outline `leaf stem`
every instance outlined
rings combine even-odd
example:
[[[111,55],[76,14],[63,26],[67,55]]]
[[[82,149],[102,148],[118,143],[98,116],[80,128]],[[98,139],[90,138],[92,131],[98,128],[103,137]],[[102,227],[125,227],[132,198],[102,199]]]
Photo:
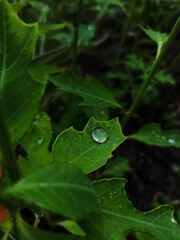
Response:
[[[73,56],[73,69],[75,73],[76,71],[77,55],[78,44],[79,30],[80,25],[81,17],[82,6],[83,0],[78,0],[78,8],[76,18],[75,28],[74,35],[74,41]]]
[[[47,16],[49,9],[48,5],[45,5],[43,9],[42,8],[42,12],[38,20],[39,23],[46,23],[47,21]],[[45,42],[45,33],[44,35],[39,37],[39,56],[42,56],[44,52]]]
[[[19,180],[20,178],[20,172],[15,155],[13,151],[12,146],[9,135],[8,130],[6,124],[5,118],[3,110],[3,104],[2,106],[1,95],[0,98],[0,151],[1,151],[5,167],[6,167],[10,178],[13,183]]]
[[[112,68],[114,70],[117,64],[118,64],[119,58],[121,54],[122,50],[122,48],[126,39],[127,35],[128,32],[132,22],[135,9],[136,5],[136,1],[138,0],[132,0],[131,5],[131,6],[126,22],[124,26],[121,38],[119,44],[115,58]]]
[[[155,60],[150,71],[145,80],[142,84],[140,89],[135,99],[130,108],[127,112],[127,114],[122,121],[122,127],[124,127],[134,111],[138,106],[142,99],[144,93],[149,84],[150,84],[151,80],[160,64],[161,61],[164,57],[171,46],[176,35],[180,28],[180,17],[179,17],[176,22],[174,26],[169,35],[168,39],[165,43],[159,55]]]

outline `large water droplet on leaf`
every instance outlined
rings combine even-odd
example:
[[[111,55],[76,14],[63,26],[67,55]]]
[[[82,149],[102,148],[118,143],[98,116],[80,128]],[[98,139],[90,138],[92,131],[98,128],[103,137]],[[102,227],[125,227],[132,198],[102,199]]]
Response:
[[[108,133],[106,132],[104,128],[95,128],[92,133],[92,137],[94,140],[95,141],[99,143],[103,143],[107,141],[108,137]]]

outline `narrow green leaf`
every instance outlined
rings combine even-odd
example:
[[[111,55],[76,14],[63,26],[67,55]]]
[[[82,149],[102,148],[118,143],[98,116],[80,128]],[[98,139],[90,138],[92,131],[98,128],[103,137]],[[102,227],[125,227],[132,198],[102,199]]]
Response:
[[[71,233],[78,236],[85,236],[86,234],[83,230],[77,223],[76,221],[72,220],[65,220],[60,222],[57,224],[63,227]]]
[[[73,27],[67,22],[64,22],[60,24],[55,24],[43,23],[39,23],[38,25],[39,33],[40,35],[48,33],[52,31],[54,31],[66,28],[66,27],[71,28]]]
[[[16,216],[16,224],[17,230],[18,240],[79,240],[82,238],[70,235],[58,233],[54,233],[41,230],[33,227],[24,221],[19,214],[17,215]]]
[[[72,163],[76,165],[84,171],[82,172],[88,173],[92,172],[100,167],[105,164],[108,159],[112,157],[111,152],[119,146],[126,138],[122,133],[120,124],[118,118],[108,121],[96,121],[93,117],[87,124],[85,128],[82,132],[79,132],[72,128],[72,127],[62,132],[57,138],[53,146],[53,156],[54,162],[63,162]]]
[[[160,128],[160,125],[156,123],[149,123],[140,128],[136,133],[130,136],[127,137],[130,138],[131,138],[142,142],[150,145],[166,147],[180,147],[180,131],[175,129],[162,131]]]
[[[62,215],[66,217],[77,219],[84,217],[92,212],[98,211],[98,205],[94,189],[89,179],[76,167],[71,165],[63,164],[52,164],[24,178],[14,185],[10,187],[5,191],[6,195],[12,196],[23,200],[26,202],[31,203],[50,211],[56,214]]]
[[[105,87],[102,83],[91,76],[87,76],[85,82],[86,83],[81,82],[76,76],[75,74],[67,70],[66,70],[60,75],[55,77],[51,77],[50,80],[53,83],[58,87],[63,90],[77,95],[83,97],[84,101],[81,105],[97,107],[103,107],[122,108],[113,97],[109,90]]]
[[[40,169],[46,165],[50,164],[52,161],[52,156],[48,149],[52,137],[51,122],[49,117],[46,113],[41,110],[36,115],[31,128],[27,134],[20,140],[20,143],[26,151],[28,155],[27,158],[20,156],[19,157],[19,164],[22,171],[23,175],[27,175]]]
[[[131,232],[135,230],[138,231],[148,232],[154,236],[159,240],[180,240],[180,227],[175,221],[173,217],[173,208],[169,206],[162,206],[151,211],[147,212],[141,212],[133,207],[131,202],[127,199],[125,190],[124,189],[126,180],[122,179],[113,179],[108,179],[99,181],[94,184],[97,192],[98,198],[103,215],[102,218],[93,219],[82,223],[83,228],[87,234],[87,240],[100,240],[126,240],[126,236]]]
[[[29,4],[34,8],[42,12],[46,7],[46,6],[43,2],[39,1],[29,1]]]
[[[44,91],[45,84],[41,84],[37,82],[33,81],[27,70],[34,51],[37,35],[37,24],[26,24],[21,21],[17,16],[10,5],[7,0],[0,0],[0,70],[0,90],[5,111],[7,118],[7,122],[13,144],[17,143],[20,138],[22,137],[29,127],[31,122],[38,107],[38,103]]]
[[[93,0],[93,2],[95,2],[97,4],[112,4],[117,5],[123,9],[125,9],[125,4],[123,0]]]

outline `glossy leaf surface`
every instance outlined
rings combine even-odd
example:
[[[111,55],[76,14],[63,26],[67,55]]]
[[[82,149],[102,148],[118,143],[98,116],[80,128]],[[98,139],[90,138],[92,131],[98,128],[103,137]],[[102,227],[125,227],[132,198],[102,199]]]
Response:
[[[28,155],[27,158],[20,156],[19,158],[19,162],[23,175],[27,175],[40,169],[46,165],[50,164],[52,162],[52,158],[51,154],[48,149],[52,137],[51,122],[49,117],[46,113],[41,110],[40,112],[35,115],[35,118],[32,124],[31,128],[27,134],[21,139],[20,143],[22,146],[26,151]]]
[[[122,179],[107,179],[105,180],[100,180],[94,184],[97,192],[98,198],[103,215],[101,218],[87,222],[81,223],[87,233],[87,239],[102,240],[126,240],[126,236],[131,232],[135,230],[138,231],[144,231],[149,233],[156,237],[159,240],[180,240],[180,227],[175,221],[173,217],[173,211],[172,207],[168,206],[162,206],[151,211],[147,212],[141,212],[133,207],[131,202],[127,199],[125,190],[124,189],[126,180]]]
[[[111,152],[119,146],[126,138],[122,133],[120,124],[119,123],[118,118],[108,121],[100,122],[102,121],[96,121],[93,117],[88,123],[83,131],[79,132],[72,128],[72,127],[62,132],[57,138],[53,146],[53,156],[54,162],[63,162],[72,163],[82,169],[84,173],[89,173],[97,169],[106,163],[106,162],[111,156]],[[100,132],[95,130],[100,129]]]
[[[172,129],[174,130],[161,130],[160,125],[156,123],[149,123],[140,128],[135,134],[128,137],[142,142],[150,145],[166,147],[180,147],[180,131],[178,130]]]
[[[62,215],[66,217],[77,219],[84,217],[90,213],[98,211],[98,205],[94,189],[89,179],[76,167],[71,165],[63,164],[51,164],[32,174],[21,180],[16,184],[6,190],[6,194],[10,195],[23,200],[28,203],[32,203],[42,208],[50,211],[56,214]]]
[[[31,122],[38,107],[38,103],[44,91],[45,84],[41,84],[37,82],[33,81],[27,70],[32,57],[35,46],[37,34],[37,26],[34,24],[26,24],[21,21],[14,12],[12,8],[9,3],[5,0],[0,0],[0,70],[0,90],[5,111],[7,118],[7,122],[13,144],[17,143],[20,138],[22,137],[29,127]]]
[[[77,95],[83,97],[84,101],[81,105],[97,107],[104,107],[121,108],[121,107],[113,97],[109,90],[105,87],[102,83],[91,76],[87,76],[85,81],[84,83],[79,80],[74,73],[71,72],[67,70],[66,70],[60,75],[55,77],[51,77],[50,80],[53,83],[58,87],[63,90]]]

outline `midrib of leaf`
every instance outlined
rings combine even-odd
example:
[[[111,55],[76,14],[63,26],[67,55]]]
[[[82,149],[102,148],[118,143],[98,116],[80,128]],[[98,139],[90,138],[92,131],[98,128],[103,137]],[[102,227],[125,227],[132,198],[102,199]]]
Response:
[[[3,15],[2,17],[4,34],[3,39],[3,63],[2,67],[1,80],[1,88],[0,90],[2,91],[4,84],[5,75],[6,61],[6,24],[5,17],[6,19],[5,15],[6,11],[5,13],[5,6],[3,3]]]
[[[101,101],[104,102],[108,103],[109,104],[113,105],[119,108],[120,108],[120,105],[118,103],[114,102],[114,100],[111,101],[106,99],[107,98],[98,97],[95,95],[85,92],[81,91],[83,90],[78,89],[74,89],[70,87],[68,87],[65,85],[61,83],[61,86],[68,91],[69,90],[73,90],[74,94],[79,94],[82,98],[84,94],[85,97],[90,97]]]
[[[170,230],[167,226],[165,227],[160,225],[154,224],[150,222],[147,223],[147,222],[131,217],[125,216],[127,215],[122,215],[118,213],[114,213],[114,212],[102,209],[102,212],[106,213],[106,214],[121,218],[135,222],[142,224],[142,226],[145,225],[153,227],[154,229],[158,229],[158,228],[163,230],[167,230],[167,228],[170,233],[171,231],[171,227]],[[174,229],[173,228],[173,232],[176,231],[174,232],[180,233],[180,230]],[[162,213],[161,217],[163,215]],[[166,214],[165,212],[164,214]]]
[[[86,154],[92,150],[97,146],[94,145],[90,148],[89,148],[80,154],[71,161],[72,163],[77,160],[81,157]]]
[[[30,35],[28,37],[25,44],[22,49],[18,55],[16,59],[6,70],[6,72],[10,70],[17,62],[23,53],[25,49],[29,42],[29,39],[30,41],[32,34],[33,36],[33,30]]]
[[[77,189],[82,190],[84,190],[88,192],[94,193],[95,192],[91,189],[85,186],[75,184],[71,183],[58,183],[60,182],[52,183],[46,183],[42,182],[40,183],[34,182],[36,183],[26,184],[24,185],[26,186],[20,186],[20,189],[23,190],[25,189],[26,191],[31,189],[35,189],[36,190],[38,188],[48,188],[52,187],[59,188],[57,187],[66,188],[68,187]],[[17,192],[19,192],[18,190]]]
[[[114,103],[114,100],[111,101],[104,98],[100,97],[97,96],[86,92],[82,92],[80,89],[79,92],[87,97],[92,97],[92,98],[100,100],[115,106],[120,107],[117,103]]]

